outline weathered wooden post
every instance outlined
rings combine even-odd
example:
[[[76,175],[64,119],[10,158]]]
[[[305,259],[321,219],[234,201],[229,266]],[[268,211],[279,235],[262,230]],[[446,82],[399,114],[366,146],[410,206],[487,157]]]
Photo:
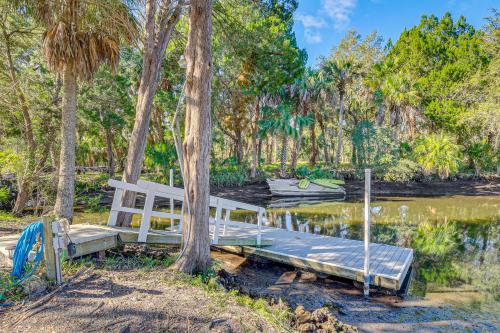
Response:
[[[43,221],[44,245],[44,252],[46,275],[49,280],[56,280],[57,275],[56,274],[56,261],[53,243],[52,218],[44,218]]]
[[[171,223],[171,231],[174,231],[174,220],[173,216],[174,212],[174,202],[173,198],[170,198],[170,205]],[[174,180],[173,169],[170,169],[169,172],[169,183],[170,187],[173,187],[174,185]]]
[[[371,169],[365,169],[365,181],[364,204],[364,250],[365,254],[364,261],[364,296],[367,297],[369,296],[369,287],[370,281],[369,266],[370,254],[369,250],[370,236],[370,205],[371,183]]]

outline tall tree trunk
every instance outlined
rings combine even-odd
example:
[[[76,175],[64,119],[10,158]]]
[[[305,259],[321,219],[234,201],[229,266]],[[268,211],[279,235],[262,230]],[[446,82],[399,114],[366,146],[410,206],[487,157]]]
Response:
[[[320,124],[321,133],[323,140],[323,147],[324,159],[325,163],[328,163],[329,161],[328,146],[327,135],[324,121],[323,120],[323,116],[321,115],[319,115],[318,120],[319,126]]]
[[[133,129],[129,144],[126,164],[123,176],[123,181],[136,184],[142,168],[153,102],[155,94],[157,89],[161,65],[165,52],[166,48],[181,14],[181,9],[184,1],[180,1],[170,17],[169,16],[169,9],[170,1],[166,0],[162,0],[158,15],[156,8],[156,0],[147,0],[146,7],[146,18],[143,63],[143,68],[140,80],[136,109],[136,115]],[[135,206],[136,193],[126,191],[123,196],[122,201],[122,206],[131,207]],[[117,219],[117,226],[130,226],[132,214],[120,213]]]
[[[267,135],[266,140],[266,163],[269,164],[273,163],[273,148],[272,139],[271,141]]]
[[[336,158],[335,163],[337,167],[339,167],[342,150],[342,138],[343,132],[344,112],[344,94],[340,92],[340,103],[339,122],[338,143],[338,145],[336,153]]]
[[[109,177],[112,178],[114,177],[115,167],[115,165],[113,153],[113,136],[112,132],[111,127],[107,127],[106,129],[105,127],[106,144],[107,152],[107,165]]]
[[[291,153],[291,168],[293,172],[296,169],[299,155],[301,147],[301,144],[303,132],[303,128],[301,126],[298,131],[298,133],[297,137],[294,141],[293,149]]]
[[[253,120],[252,125],[252,156],[251,177],[252,179],[256,177],[256,173],[259,157],[258,158],[258,153],[259,145],[257,144],[258,136],[258,123],[260,116],[260,99],[261,98],[257,97]]]
[[[14,215],[18,215],[22,212],[28,201],[31,194],[31,183],[30,181],[26,179],[21,179],[23,180],[18,181],[17,190],[18,190],[15,203],[12,212]]]
[[[316,135],[315,126],[315,122],[314,122],[310,125],[311,139],[311,146],[310,165],[314,167],[317,161],[317,157],[318,153]]]
[[[381,103],[378,108],[376,115],[376,122],[379,127],[383,126],[385,118],[385,109],[383,103]]]
[[[190,5],[188,42],[186,48],[186,59],[187,63],[186,78],[186,102],[185,138],[183,143],[184,157],[184,176],[185,200],[188,204],[188,212],[184,215],[183,236],[183,248],[175,266],[179,271],[191,273],[206,271],[210,266],[209,215],[209,174],[211,139],[211,90],[212,68],[211,58],[212,0],[191,0]]]
[[[74,191],[75,171],[75,154],[76,132],[76,101],[77,87],[76,78],[73,72],[73,66],[66,64],[63,75],[62,119],[61,144],[59,175],[56,201],[54,209],[56,217],[61,218],[66,218],[71,221],[73,214]]]
[[[280,163],[281,163],[280,172],[281,177],[284,178],[287,176],[286,171],[286,167],[288,143],[288,133],[285,132],[283,135],[283,139],[281,152]]]

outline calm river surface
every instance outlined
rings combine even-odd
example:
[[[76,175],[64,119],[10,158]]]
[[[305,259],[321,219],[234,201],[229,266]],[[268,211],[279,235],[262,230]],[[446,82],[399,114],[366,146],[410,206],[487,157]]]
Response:
[[[487,304],[497,306],[500,299],[500,263],[499,258],[500,236],[500,196],[451,196],[447,197],[386,197],[374,198],[371,205],[372,213],[371,241],[414,248],[415,252],[414,266],[415,274],[411,287],[410,294],[418,296],[445,295],[457,295],[451,299],[468,303],[467,306],[481,308]],[[363,205],[362,201],[330,202],[325,201],[304,203],[275,201],[266,204],[268,225],[304,232],[315,233],[351,239],[363,239]],[[77,213],[76,223],[86,222],[95,223],[97,213]],[[231,217],[237,221],[255,222],[255,217],[245,212],[235,212]],[[163,229],[171,222],[158,220],[152,223],[154,228]],[[98,216],[102,222],[107,218],[107,213],[103,213]],[[287,211],[292,219],[286,219]]]

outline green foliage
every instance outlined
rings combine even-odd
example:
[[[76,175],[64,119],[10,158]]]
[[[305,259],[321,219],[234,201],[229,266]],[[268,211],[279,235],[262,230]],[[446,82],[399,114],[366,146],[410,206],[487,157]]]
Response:
[[[234,159],[230,159],[225,161],[219,165],[213,164],[210,170],[210,185],[217,187],[230,187],[241,186],[245,184],[248,180],[248,169],[246,165],[238,165]]]
[[[10,275],[10,271],[4,268],[0,268],[0,306],[3,304],[9,304],[15,302],[19,302],[25,297],[22,286],[18,285],[15,285]]]
[[[486,170],[494,167],[495,157],[493,149],[488,143],[484,142],[479,142],[471,145],[467,147],[466,151],[467,155],[470,159],[474,165],[476,171],[476,175],[479,177],[481,170]]]
[[[420,164],[420,165],[427,174],[434,172],[442,179],[446,179],[459,170],[461,158],[461,147],[455,143],[450,136],[443,133],[435,134],[426,135],[416,140],[416,144],[414,150],[414,157],[416,162]]]
[[[154,181],[166,184],[170,183],[169,182],[169,169],[176,169],[178,165],[178,160],[176,151],[173,143],[160,142],[160,143],[153,144],[146,147],[144,163],[146,167],[155,171],[156,176],[154,179]],[[179,174],[176,171],[175,174]]]
[[[0,206],[5,205],[10,199],[10,189],[6,186],[1,186],[0,184]]]
[[[311,180],[312,179],[320,179],[318,178],[326,179],[330,179],[334,178],[334,176],[330,169],[321,168],[320,166],[312,167],[304,166],[300,166],[295,170],[295,174],[297,178],[302,179],[306,178]]]
[[[354,129],[351,136],[354,152],[353,154],[354,164],[360,167],[373,166],[384,166],[393,164],[397,157],[398,153],[398,148],[396,143],[392,138],[389,131],[387,129],[374,126],[373,122],[364,120],[358,123]]]
[[[406,159],[399,159],[396,164],[388,168],[383,177],[384,181],[401,182],[405,182],[418,181],[422,179],[423,175],[422,168],[418,164],[413,161]]]

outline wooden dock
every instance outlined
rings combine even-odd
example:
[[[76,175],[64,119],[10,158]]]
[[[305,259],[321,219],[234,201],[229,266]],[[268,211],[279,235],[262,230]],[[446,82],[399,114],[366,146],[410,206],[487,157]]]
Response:
[[[256,247],[256,241],[255,237],[258,231],[256,225],[231,221],[230,225],[226,226],[225,236],[220,235],[217,246],[223,249],[245,255],[256,255],[270,260],[288,264],[300,268],[309,269],[326,274],[363,282],[363,242],[359,241],[292,231],[263,226],[261,230],[262,236],[261,247]],[[370,268],[371,284],[385,288],[399,290],[411,264],[413,256],[413,249],[380,244],[370,243]],[[75,257],[86,255],[117,247],[120,243],[137,243],[140,229],[111,227],[99,225],[77,224],[71,226],[69,237],[76,246]],[[146,243],[159,244],[179,245],[181,241],[181,234],[175,232],[155,230],[149,230]],[[0,236],[0,253],[5,258],[11,256],[19,235]],[[211,234],[216,226],[211,223]]]
[[[262,237],[271,241],[272,245],[261,248],[247,246],[239,247],[230,247],[226,249],[246,255],[255,255],[301,268],[314,270],[314,271],[334,276],[342,277],[360,282],[364,281],[363,267],[364,263],[364,245],[362,241],[292,231],[264,226],[261,230]],[[370,284],[393,290],[400,290],[413,259],[413,249],[374,243],[370,243]],[[231,225],[226,229],[226,236],[243,237],[255,237],[257,230],[254,225],[232,221]]]
[[[292,231],[265,226],[265,208],[226,199],[210,196],[209,206],[215,208],[215,217],[209,217],[211,245],[245,255],[253,255],[334,276],[341,277],[368,284],[395,290],[400,290],[411,265],[413,257],[412,249],[369,242],[369,231],[365,243],[361,241]],[[184,220],[182,214],[174,214],[173,201],[180,201],[183,206],[184,194],[183,189],[139,180],[137,185],[110,180],[108,184],[116,189],[107,226],[99,225],[72,225],[69,234],[70,241],[75,244],[75,257],[98,252],[116,247],[122,243],[145,243],[181,245],[181,235],[178,231]],[[121,206],[121,198],[125,190],[146,194],[146,202],[144,208],[140,209]],[[115,226],[118,212],[123,212],[142,215],[140,229],[120,228]],[[230,217],[231,211],[242,209],[255,212],[257,216],[257,225],[232,221]],[[10,257],[13,253],[12,249],[17,240],[16,236],[0,237],[0,257]],[[170,231],[152,230],[150,221],[151,215],[171,219]],[[169,199],[171,203],[170,212],[152,210],[154,202],[157,197]],[[365,262],[365,250],[369,250],[369,261]]]
[[[133,228],[110,227],[102,225],[80,224],[76,224],[71,226],[68,236],[70,241],[75,245],[75,252],[72,257],[78,257],[114,248],[121,244],[134,243],[138,243],[139,229]],[[157,230],[149,230],[145,244],[181,245],[181,233]],[[9,235],[0,237],[0,256],[4,264],[9,265],[9,262],[12,258],[17,241],[20,235]],[[256,246],[256,238],[226,236],[219,236],[218,244],[222,246]],[[271,240],[265,238],[261,240],[261,246],[269,246],[272,244]]]

